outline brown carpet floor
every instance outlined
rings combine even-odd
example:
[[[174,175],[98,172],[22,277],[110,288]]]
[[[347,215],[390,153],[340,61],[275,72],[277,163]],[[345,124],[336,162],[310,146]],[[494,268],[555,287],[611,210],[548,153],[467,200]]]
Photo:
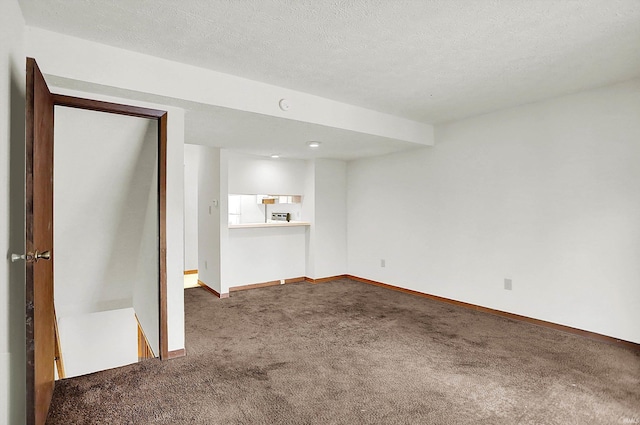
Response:
[[[299,283],[233,293],[230,299],[219,300],[201,288],[185,290],[187,357],[164,362],[154,359],[129,366],[61,381],[56,386],[48,424],[605,424],[640,423],[640,352],[572,335],[349,280],[340,280],[321,284]]]

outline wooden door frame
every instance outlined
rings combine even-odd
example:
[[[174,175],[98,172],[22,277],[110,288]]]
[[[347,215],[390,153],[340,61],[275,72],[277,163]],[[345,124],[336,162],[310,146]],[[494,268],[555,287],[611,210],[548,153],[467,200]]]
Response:
[[[158,124],[158,202],[159,224],[159,320],[160,324],[159,337],[159,355],[162,360],[169,360],[168,339],[167,304],[167,278],[166,255],[166,174],[167,152],[167,111],[153,109],[94,100],[63,95],[52,93],[54,107],[59,106],[144,118],[156,120]]]

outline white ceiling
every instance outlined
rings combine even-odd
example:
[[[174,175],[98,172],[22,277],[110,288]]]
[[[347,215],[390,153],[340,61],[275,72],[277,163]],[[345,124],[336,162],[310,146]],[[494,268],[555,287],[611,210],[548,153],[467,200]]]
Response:
[[[109,0],[20,0],[28,25],[42,28],[309,93],[428,123],[439,123],[630,79],[640,75],[640,0],[243,0]]]

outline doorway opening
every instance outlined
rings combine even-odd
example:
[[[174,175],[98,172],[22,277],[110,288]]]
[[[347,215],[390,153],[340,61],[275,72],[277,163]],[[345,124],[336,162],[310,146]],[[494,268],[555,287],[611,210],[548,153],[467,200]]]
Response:
[[[157,110],[73,97],[51,93],[35,60],[27,57],[26,71],[25,164],[25,254],[19,257],[26,261],[25,271],[26,367],[26,404],[27,424],[45,424],[55,383],[54,362],[56,350],[53,273],[52,259],[55,255],[53,232],[54,225],[53,208],[54,107],[60,106],[107,113],[153,119],[157,125],[157,211],[158,265],[159,353],[161,359],[168,359],[166,244],[166,197],[167,111]],[[76,247],[83,250],[91,247]]]
[[[157,355],[159,351],[159,249],[158,244],[157,125],[154,120],[62,106],[54,106],[54,244],[57,250],[54,259],[54,295],[58,334],[57,377],[67,378],[130,364]]]

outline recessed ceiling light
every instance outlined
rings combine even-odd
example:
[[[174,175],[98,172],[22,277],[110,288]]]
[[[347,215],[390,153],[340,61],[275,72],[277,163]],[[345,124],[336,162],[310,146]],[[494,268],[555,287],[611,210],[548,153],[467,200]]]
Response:
[[[317,141],[311,141],[307,143],[310,148],[317,148],[319,147],[321,143]]]
[[[276,159],[280,158],[280,155],[276,154],[272,154],[271,157],[271,158]]]

